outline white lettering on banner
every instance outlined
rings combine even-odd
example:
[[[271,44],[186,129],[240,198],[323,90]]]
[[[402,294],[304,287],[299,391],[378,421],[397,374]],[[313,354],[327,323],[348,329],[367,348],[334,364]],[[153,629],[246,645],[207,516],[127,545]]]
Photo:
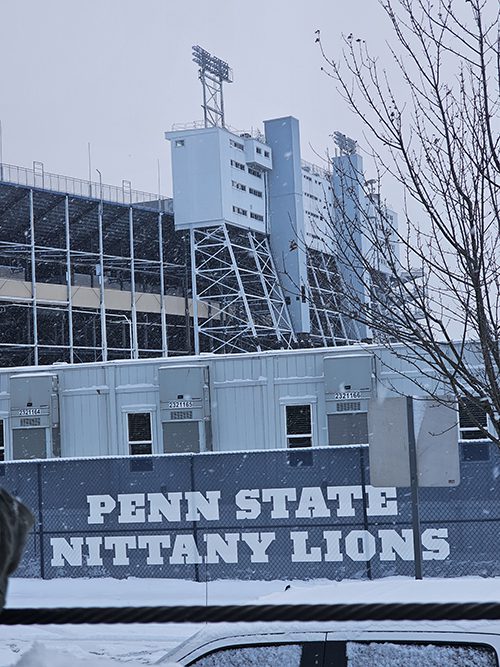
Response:
[[[308,563],[353,561],[364,562],[376,559],[382,562],[414,559],[413,534],[410,528],[384,528],[356,529],[335,525],[335,519],[398,516],[397,490],[393,487],[378,487],[355,485],[239,489],[229,498],[223,498],[221,490],[148,492],[87,495],[87,524],[92,525],[109,525],[111,534],[102,535],[102,527],[97,534],[50,537],[51,565],[55,567],[82,567],[129,566],[131,561],[149,566],[186,566],[204,563],[211,564],[264,563]],[[444,560],[450,556],[447,527],[427,528],[422,533],[422,556],[425,561]],[[265,523],[282,521],[278,531],[242,530],[258,520]],[[185,524],[170,533],[159,530],[156,534],[143,534],[150,523],[159,528],[169,524]],[[193,528],[193,524],[201,522],[206,531]],[[310,530],[315,523],[319,529]]]
[[[296,518],[305,518],[330,517],[331,513],[326,504],[321,490],[319,487],[303,488],[301,495],[298,508],[295,514]]]
[[[186,521],[198,521],[202,516],[208,520],[219,520],[219,502],[221,495],[220,491],[206,491],[206,498],[200,491],[190,491],[183,494],[187,501],[188,509],[186,516]]]
[[[342,537],[342,532],[337,530],[338,531],[323,531],[323,537],[326,543],[326,551],[324,556],[324,560],[328,562],[338,562],[343,561],[343,556],[341,550],[340,544]]]
[[[89,524],[104,524],[104,515],[109,514],[116,508],[116,501],[108,494],[103,495],[93,495],[87,496],[87,500],[89,507],[89,515],[87,520]]]
[[[117,498],[120,508],[120,514],[118,518],[119,523],[145,523],[145,494],[119,494]]]
[[[249,555],[251,563],[270,563],[270,556],[268,551],[277,538],[275,532],[223,533],[211,532],[199,534],[197,540],[193,534],[162,534],[131,536],[93,536],[51,537],[50,542],[52,550],[51,565],[55,567],[72,566],[104,566],[104,558],[112,558],[113,565],[128,566],[133,551],[143,552],[146,565],[191,565],[204,563],[211,564],[248,562]],[[373,534],[367,530],[325,530],[316,544],[308,530],[289,532],[290,548],[272,554],[283,566],[287,558],[293,563],[342,562],[346,557],[354,561],[368,561],[377,556],[380,561],[394,561],[397,556],[406,561],[414,560],[412,530],[379,529]],[[422,534],[423,560],[445,560],[450,554],[447,528],[425,529]]]
[[[353,499],[362,499],[363,495],[362,486],[339,486],[337,487],[327,487],[327,495],[328,499],[338,500],[339,506],[338,504],[337,515],[339,517],[346,517],[355,516],[355,509],[353,505]]]
[[[128,551],[137,548],[136,536],[110,536],[104,538],[104,549],[113,549],[113,565],[129,565],[129,560]]]
[[[397,515],[398,511],[397,506],[397,493],[395,487],[375,487],[368,485],[366,488],[368,504],[367,505],[367,516]]]
[[[345,537],[345,549],[348,556],[354,561],[369,561],[376,554],[375,538],[366,530],[353,530]]]
[[[103,537],[93,536],[88,536],[85,540],[88,550],[86,561],[87,566],[102,566],[103,562],[101,553],[101,549],[103,541]]]
[[[242,533],[241,540],[249,546],[251,550],[251,563],[269,563],[269,557],[267,553],[267,550],[276,537],[274,532],[263,533]]]
[[[90,524],[104,524],[106,516],[110,517],[118,510],[117,520],[119,524],[128,523],[160,522],[164,520],[172,522],[189,521],[198,521],[202,518],[212,521],[219,521],[219,503],[221,495],[221,491],[207,491],[205,495],[198,491],[186,491],[188,492],[150,493],[117,494],[116,500],[108,494],[100,495],[87,495],[87,502],[90,510],[86,521]],[[185,502],[181,510],[181,500]]]
[[[148,522],[162,522],[162,517],[168,521],[175,522],[181,522],[181,506],[180,504],[183,494],[179,492],[171,492],[166,495],[162,493],[150,493],[146,495],[149,503],[149,507]]]
[[[318,562],[322,560],[321,547],[314,547],[308,550],[308,544],[307,544],[309,535],[307,531],[290,531],[290,537],[293,543],[293,549],[291,558],[292,562]]]
[[[289,500],[296,501],[296,489],[292,488],[278,488],[274,489],[262,489],[262,498],[263,502],[272,502],[271,518],[276,519],[284,519],[289,518],[289,511],[287,508],[287,501]]]
[[[221,558],[225,563],[238,563],[238,544],[240,537],[240,533],[225,533],[223,537],[216,533],[206,534],[202,537],[206,543],[206,547],[207,553],[205,562],[210,563],[219,563]]]
[[[448,535],[448,531],[445,527],[440,529],[428,529],[423,532],[422,537],[422,545],[428,550],[423,552],[423,560],[444,560],[450,555],[450,547],[447,541]]]
[[[380,561],[396,561],[396,553],[402,560],[409,561],[414,560],[413,530],[409,529],[401,529],[401,536],[394,530],[389,529],[385,530],[382,529],[377,532],[381,541],[382,549],[380,555]]]
[[[247,490],[241,490],[236,494],[235,499],[236,506],[242,511],[236,511],[236,519],[256,519],[261,513],[261,505],[258,499],[260,496],[260,489]]]
[[[161,553],[162,548],[166,549],[170,547],[171,541],[169,535],[140,535],[138,538],[138,548],[148,549],[146,563],[149,565],[163,565],[164,563],[163,557]]]
[[[371,516],[396,516],[398,512],[396,488],[392,487],[377,488],[370,486],[351,485],[345,486],[311,487],[298,488],[241,489],[234,496],[234,517],[239,520],[255,520],[266,510],[270,519],[353,517],[362,510],[362,503],[354,502],[366,499],[366,515]],[[116,498],[108,494],[87,496],[89,511],[87,520],[89,524],[104,524],[107,518],[116,519],[119,524],[136,523],[151,523],[193,521],[219,521],[220,512],[221,490],[210,490],[205,492],[195,491],[157,493],[133,493],[117,494]]]
[[[197,545],[193,535],[188,534],[186,535],[177,535],[175,539],[172,555],[169,562],[172,564],[198,564],[204,562],[198,551]]]
[[[80,537],[70,537],[68,542],[67,538],[58,537],[54,537],[50,540],[53,551],[51,561],[51,565],[57,567],[66,565],[66,563],[73,566],[82,566],[82,549],[84,542],[84,538]]]

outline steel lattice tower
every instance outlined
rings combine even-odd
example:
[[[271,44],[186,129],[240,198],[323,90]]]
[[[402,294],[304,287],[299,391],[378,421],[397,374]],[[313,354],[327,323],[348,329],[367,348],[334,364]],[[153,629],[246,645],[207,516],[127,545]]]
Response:
[[[219,226],[191,230],[191,237],[195,339],[197,346],[215,352],[242,352],[281,348],[291,348],[296,341],[266,236],[255,231],[223,224]]]
[[[202,84],[203,92],[203,98],[204,120],[205,127],[218,126],[225,127],[224,116],[223,82],[231,83],[233,79],[231,70],[226,62],[214,56],[204,49],[197,45],[192,47],[193,61],[199,65],[199,78]]]
[[[311,320],[311,339],[324,346],[349,344],[359,340],[360,336],[355,322],[345,317],[341,312],[341,284],[342,278],[339,272],[336,261],[333,255],[320,252],[316,250],[308,249],[307,256],[307,263]]]

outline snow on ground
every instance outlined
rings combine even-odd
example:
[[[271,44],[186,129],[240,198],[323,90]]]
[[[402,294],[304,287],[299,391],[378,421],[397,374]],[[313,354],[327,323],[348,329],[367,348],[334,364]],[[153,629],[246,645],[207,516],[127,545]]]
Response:
[[[58,579],[52,580],[12,579],[10,583],[7,606],[11,608],[41,607],[126,606],[190,604],[299,603],[412,602],[429,602],[500,601],[500,579],[483,579],[475,577],[455,579],[428,579],[420,582],[402,576],[371,581],[352,581],[333,582],[325,581],[301,582],[215,581],[207,585],[195,582],[161,579]],[[148,625],[50,626],[26,626],[0,627],[0,667],[57,667],[61,666],[108,667],[122,663],[130,667],[152,664],[166,653],[199,629],[201,625],[179,624],[146,624]]]
[[[307,582],[291,582],[289,590],[275,592],[260,597],[259,603],[268,604],[287,604],[314,603],[319,604],[401,602],[500,602],[500,578],[492,578],[467,577],[452,579],[432,578],[420,581],[404,577],[391,577],[370,581],[357,581],[347,580],[340,582],[321,581]]]

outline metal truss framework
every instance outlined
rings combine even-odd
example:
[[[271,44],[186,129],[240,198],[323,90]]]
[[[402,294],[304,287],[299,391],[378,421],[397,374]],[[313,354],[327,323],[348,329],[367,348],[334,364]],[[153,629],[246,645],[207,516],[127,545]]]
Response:
[[[191,230],[191,260],[194,312],[195,351],[232,352],[245,352],[281,348],[290,349],[295,345],[296,339],[272,257],[267,237],[254,231],[223,224],[219,226]],[[200,316],[202,307],[206,316],[203,320]]]
[[[227,63],[213,55],[196,44],[193,48],[193,59],[199,66],[199,78],[202,84],[203,94],[204,123],[206,127],[218,126],[225,127],[224,112],[223,87],[224,82],[232,82],[232,72]]]
[[[224,116],[223,90],[221,81],[216,77],[206,72],[200,70],[199,78],[202,83],[203,95],[204,123],[206,127],[218,126],[225,127]]]
[[[188,286],[183,284],[183,267],[175,261],[179,244],[170,236],[174,226],[170,215],[154,208],[154,202],[125,204],[11,183],[0,182],[0,355],[0,365],[38,365],[56,361],[75,362],[158,356],[185,351],[186,333],[182,316],[167,311],[167,302],[185,304]]]
[[[342,280],[334,256],[308,248],[307,255],[308,287],[309,293],[311,328],[311,339],[313,343],[328,346],[346,345],[361,340],[355,322],[342,315],[340,311],[340,288]]]

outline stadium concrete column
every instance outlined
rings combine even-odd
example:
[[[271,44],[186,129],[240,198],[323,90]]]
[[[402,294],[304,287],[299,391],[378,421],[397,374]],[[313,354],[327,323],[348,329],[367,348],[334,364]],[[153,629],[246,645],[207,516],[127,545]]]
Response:
[[[361,280],[362,266],[353,249],[354,245],[363,250],[363,240],[362,227],[364,223],[365,209],[365,195],[363,187],[365,181],[362,157],[355,153],[350,154],[342,154],[332,159],[332,184],[335,202],[335,211],[334,215],[343,217],[337,226],[338,232],[337,241],[340,247],[339,257],[346,260],[338,262],[339,270],[345,283],[350,290],[354,290],[361,300],[366,300],[365,290]],[[366,326],[357,324],[360,338],[366,337]]]
[[[272,254],[285,297],[294,331],[297,335],[310,333],[310,324],[309,305],[307,297],[307,268],[305,238],[299,124],[293,116],[264,121],[266,141],[272,149],[273,166],[268,175],[269,221],[269,237]]]

